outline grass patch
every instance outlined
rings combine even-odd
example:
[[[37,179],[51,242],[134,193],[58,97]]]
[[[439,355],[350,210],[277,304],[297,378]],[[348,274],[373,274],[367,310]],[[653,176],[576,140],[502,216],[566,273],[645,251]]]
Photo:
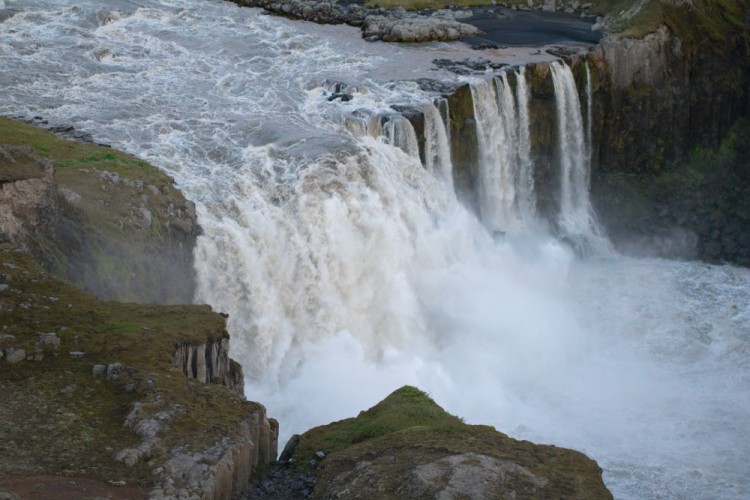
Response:
[[[0,144],[23,146],[29,146],[41,156],[54,161],[57,169],[62,171],[66,170],[84,168],[96,168],[116,173],[126,178],[143,180],[144,182],[160,186],[171,184],[169,177],[161,171],[145,162],[125,153],[101,146],[64,139],[42,129],[11,119],[0,117]]]
[[[412,386],[404,386],[391,394],[384,400],[368,410],[362,412],[355,418],[351,418],[313,429],[302,435],[295,456],[300,462],[304,462],[318,450],[332,452],[345,449],[351,445],[396,432],[421,431],[433,430],[438,431],[446,431],[457,430],[465,427],[461,419],[446,412],[439,406],[424,392]]]
[[[316,467],[305,471],[319,476],[314,498],[335,498],[341,495],[348,497],[355,491],[362,498],[396,499],[405,498],[440,498],[439,492],[451,479],[452,472],[436,473],[441,469],[430,464],[453,457],[471,466],[480,467],[480,462],[497,460],[504,464],[511,462],[525,468],[531,473],[546,478],[544,490],[533,491],[532,498],[562,498],[603,499],[612,498],[601,480],[601,471],[592,460],[575,451],[514,440],[488,426],[466,424],[459,418],[444,411],[424,392],[414,387],[406,386],[395,391],[381,402],[356,417],[313,429],[302,435],[294,456],[298,466],[305,468],[316,450],[324,450],[328,454]],[[506,478],[513,486],[499,482],[482,488],[487,498],[507,498],[511,489],[528,492],[524,486]],[[419,473],[414,473],[423,465],[436,474],[417,488]]]

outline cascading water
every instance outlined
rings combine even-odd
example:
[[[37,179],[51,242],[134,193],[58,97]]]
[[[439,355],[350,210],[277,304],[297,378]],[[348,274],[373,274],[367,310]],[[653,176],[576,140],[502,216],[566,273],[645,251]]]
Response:
[[[515,437],[580,449],[602,465],[605,480],[617,498],[738,498],[750,496],[748,429],[750,425],[750,272],[746,269],[659,260],[638,260],[609,255],[580,261],[554,238],[537,235],[519,242],[510,238],[493,240],[483,224],[459,204],[444,177],[426,171],[409,145],[409,154],[370,133],[371,118],[393,114],[392,104],[424,105],[435,99],[398,71],[406,57],[428,68],[442,46],[401,47],[363,42],[357,30],[342,26],[318,26],[275,18],[227,3],[196,0],[23,0],[3,3],[16,12],[0,24],[1,115],[44,116],[52,125],[68,124],[164,168],[197,205],[202,231],[196,254],[199,300],[228,313],[232,355],[245,366],[248,398],[262,401],[281,422],[283,435],[356,414],[405,383],[427,389],[441,406],[471,422],[491,424]],[[570,169],[588,165],[579,102],[565,65],[552,64],[564,149]],[[501,156],[484,123],[492,123],[500,136],[498,99],[507,89],[495,83],[474,85],[485,158]],[[519,181],[512,181],[512,197],[497,196],[503,210],[485,208],[490,225],[519,224]],[[578,225],[576,207],[588,207],[585,175],[568,178],[586,204],[569,198],[570,234],[595,233],[586,217]],[[347,102],[327,100],[329,88],[318,83],[344,79],[365,88]],[[522,75],[516,74],[517,141],[523,143]]]
[[[401,149],[414,159],[419,159],[419,150],[418,141],[415,130],[409,121],[401,115],[387,117],[385,122],[382,126],[381,134],[386,139],[387,143],[391,144]]]
[[[453,169],[451,161],[449,140],[445,122],[438,109],[432,101],[423,106],[422,111],[424,115],[425,125],[425,167],[429,171],[443,180],[446,184],[447,189],[453,191]],[[445,104],[447,114],[447,101]]]
[[[557,120],[558,144],[561,182],[560,187],[560,209],[558,221],[561,232],[577,245],[584,246],[592,246],[600,252],[608,250],[609,246],[594,215],[589,198],[590,152],[584,137],[585,130],[578,93],[572,72],[568,66],[560,62],[552,62],[550,67],[555,93]]]
[[[533,188],[533,167],[531,159],[528,104],[529,100],[524,67],[514,73],[516,84],[515,93],[506,72],[491,80],[474,83],[471,88],[477,125],[477,135],[479,151],[479,211],[483,222],[493,231],[517,231],[526,229],[533,223],[535,214],[535,196]]]

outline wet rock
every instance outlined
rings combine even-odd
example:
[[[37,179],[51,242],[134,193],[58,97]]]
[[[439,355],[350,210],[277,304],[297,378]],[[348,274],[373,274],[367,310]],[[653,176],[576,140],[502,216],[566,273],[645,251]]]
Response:
[[[350,94],[342,93],[335,93],[333,94],[326,99],[330,102],[331,102],[338,99],[339,100],[343,102],[347,102],[352,100],[353,98],[354,97]]]
[[[479,35],[481,31],[473,26],[453,20],[408,15],[403,17],[391,15],[391,16],[372,15],[365,18],[363,29],[363,37],[369,41],[381,40],[389,42],[404,42],[451,41]]]

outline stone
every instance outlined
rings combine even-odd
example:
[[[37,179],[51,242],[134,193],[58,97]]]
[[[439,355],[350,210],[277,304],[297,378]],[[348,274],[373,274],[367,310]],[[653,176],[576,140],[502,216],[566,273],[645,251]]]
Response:
[[[26,351],[23,349],[14,348],[10,347],[10,348],[5,349],[6,362],[11,363],[15,363],[26,360]]]
[[[324,451],[320,450],[314,453],[314,457],[318,460],[322,460],[326,457],[326,453]]]
[[[63,198],[67,203],[73,206],[78,206],[81,201],[81,196],[77,193],[72,190],[65,188],[58,188],[58,192]]]
[[[286,462],[290,461],[295,450],[299,443],[300,437],[298,434],[293,434],[285,446],[278,460],[280,462]]]
[[[106,365],[100,364],[98,364],[93,366],[92,373],[97,376],[103,376],[106,372],[107,368]]]
[[[37,345],[45,347],[57,348],[60,345],[61,341],[59,337],[57,337],[56,333],[37,333]]]
[[[0,284],[0,292],[4,292],[10,288],[10,286],[6,284]]]
[[[85,352],[81,351],[71,351],[70,353],[69,351],[69,356],[73,358],[80,358],[84,356],[85,354]]]

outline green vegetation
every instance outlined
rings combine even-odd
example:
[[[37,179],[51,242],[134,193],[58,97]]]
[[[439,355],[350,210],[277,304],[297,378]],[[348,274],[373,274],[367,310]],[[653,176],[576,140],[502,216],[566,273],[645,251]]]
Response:
[[[627,245],[630,240],[662,234],[668,234],[678,228],[695,235],[697,240],[696,254],[684,256],[715,262],[730,262],[742,265],[750,265],[750,235],[747,230],[750,225],[750,120],[744,118],[735,122],[718,147],[694,147],[686,159],[645,173],[611,173],[603,175],[599,181],[600,198],[607,201],[597,205],[598,213],[611,222],[609,230],[614,241]]]
[[[67,171],[80,169],[95,168],[101,171],[113,172],[125,178],[142,180],[160,187],[171,185],[171,181],[167,175],[145,162],[125,153],[101,146],[63,139],[42,129],[0,116],[0,144],[23,146],[27,146],[34,150],[39,156],[53,160],[59,175]]]
[[[434,402],[427,394],[409,385],[397,390],[377,405],[361,413],[355,418],[351,418],[313,429],[303,435],[295,455],[303,457],[312,456],[316,450],[336,451],[344,449],[354,444],[395,432],[435,430],[446,431],[457,430],[465,426],[460,419],[447,413]]]
[[[723,42],[731,32],[740,32],[747,29],[744,17],[747,7],[739,0],[698,0],[688,3],[675,2],[674,0],[649,0],[638,13],[632,19],[616,23],[614,27],[624,36],[636,38],[641,38],[649,33],[653,32],[662,24],[667,25],[682,41],[690,50],[696,50],[700,47],[711,49],[706,42]]]

